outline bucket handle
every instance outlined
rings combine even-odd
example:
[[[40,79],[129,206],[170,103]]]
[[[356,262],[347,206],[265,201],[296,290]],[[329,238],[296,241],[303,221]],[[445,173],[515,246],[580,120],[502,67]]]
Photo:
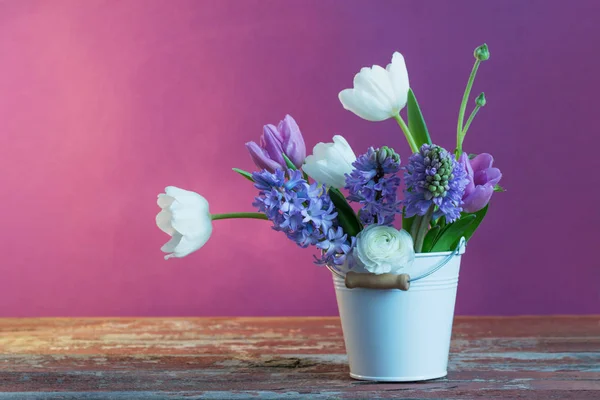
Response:
[[[377,275],[370,273],[358,273],[351,271],[345,273],[337,269],[333,266],[327,264],[327,268],[335,275],[345,280],[345,284],[347,288],[396,289],[407,291],[410,287],[410,283],[426,278],[439,270],[445,265],[466,246],[466,239],[462,237],[454,251],[430,269],[416,277],[412,278],[407,274],[400,274],[398,275],[389,273]]]

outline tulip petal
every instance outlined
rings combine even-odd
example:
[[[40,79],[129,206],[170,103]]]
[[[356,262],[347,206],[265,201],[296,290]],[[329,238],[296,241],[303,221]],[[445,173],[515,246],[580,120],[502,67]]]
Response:
[[[487,168],[482,170],[476,171],[474,175],[474,179],[475,185],[481,185],[490,184],[494,185],[498,183],[502,176],[501,171],[497,168]]]
[[[498,184],[502,177],[502,175],[501,171],[497,168],[491,168],[487,169],[487,183],[490,184],[494,185]]]
[[[174,257],[179,258],[187,256],[191,253],[196,251],[202,247],[207,241],[209,237],[204,237],[198,236],[196,237],[182,236],[178,242],[170,241],[162,247],[170,250],[175,244],[171,254],[168,254],[164,257],[166,260]]]
[[[177,201],[181,203],[186,201],[186,199],[190,199],[193,201],[199,198],[203,200],[208,204],[204,198],[200,195],[192,191],[190,191],[173,186],[169,186],[165,188],[165,194],[173,198]]]
[[[309,176],[317,182],[334,188],[339,189],[345,186],[345,178],[343,175],[333,172],[327,163],[320,160],[315,162],[309,162],[305,164],[303,169],[307,174]]]
[[[281,165],[275,161],[271,160],[265,150],[260,147],[257,143],[253,142],[247,142],[246,146],[253,161],[256,166],[260,169],[265,169],[273,173],[277,168],[281,168]]]
[[[194,192],[174,187],[166,187],[166,193],[175,198],[175,200],[168,209],[171,215],[171,225],[176,231],[184,235],[195,235],[206,230],[208,226],[212,231],[212,222],[209,210],[209,203],[204,197]]]
[[[318,143],[313,150],[313,154],[306,157],[303,169],[309,176],[319,183],[339,189],[345,186],[345,174],[351,172],[353,168],[351,164],[356,158],[352,150],[346,140],[340,134],[333,137],[333,143]]]
[[[335,146],[336,149],[345,161],[349,164],[351,164],[356,161],[356,157],[351,147],[347,141],[343,136],[339,135],[333,135],[333,142],[338,146]]]
[[[274,126],[273,124],[268,124],[264,126],[263,127],[263,135],[266,128],[275,138],[281,144],[284,140],[283,136],[279,128]]]
[[[281,141],[284,142],[289,139],[293,136],[297,135],[300,131],[298,126],[295,120],[287,113],[283,120],[278,123],[277,130],[281,138]]]
[[[202,247],[210,237],[212,232],[212,219],[210,214],[208,201],[202,196],[197,193],[172,186],[165,187],[165,194],[159,195],[158,204],[165,207],[156,217],[157,226],[166,233],[172,236],[171,240],[161,247],[162,251],[169,253],[165,258],[166,259],[173,257],[182,257]]]
[[[174,198],[163,193],[162,193],[158,195],[157,201],[157,205],[163,209],[168,207],[172,204],[175,199]]]
[[[345,89],[339,93],[339,98],[344,108],[369,121],[381,121],[396,116],[402,108],[406,106],[409,88],[409,81],[404,58],[401,53],[395,52],[392,57],[392,61],[385,69],[375,64],[370,68],[366,67],[362,68],[359,73],[355,75],[352,89]]]
[[[386,69],[389,74],[390,79],[395,96],[395,101],[400,110],[407,104],[408,91],[410,87],[409,82],[408,74],[404,58],[402,54],[396,51],[393,55],[391,63],[387,65]]]
[[[277,137],[279,134],[276,127],[272,125],[265,125],[263,128],[263,134],[261,140],[264,145],[264,149],[270,158],[282,166],[286,164],[282,154],[283,152],[282,144]]]
[[[474,180],[473,178],[474,174],[470,162],[468,155],[465,153],[463,153],[460,158],[459,160],[465,169],[467,173],[467,177],[469,181],[465,189],[465,191],[463,195],[463,199],[465,198],[473,192],[475,188]]]
[[[477,171],[482,170],[487,168],[491,168],[494,160],[492,156],[488,153],[481,153],[476,156],[472,159],[470,161],[471,166],[474,171]]]
[[[340,101],[345,109],[350,111],[362,118],[369,121],[376,122],[385,120],[391,117],[389,111],[383,110],[378,101],[372,96],[364,92],[359,92],[355,89],[343,89],[338,96]]]
[[[173,205],[171,208],[172,217],[171,222],[173,228],[178,232],[186,236],[193,236],[201,234],[208,235],[212,232],[212,220],[207,210],[203,210],[201,207],[195,206],[189,206],[189,205],[177,207]]]
[[[161,251],[165,252],[166,253],[172,253],[175,249],[181,240],[183,236],[179,233],[175,232],[170,240],[161,247]]]
[[[465,212],[472,213],[476,212],[482,209],[489,201],[493,193],[493,185],[481,185],[476,187],[470,195],[463,199],[463,203],[462,207]]]
[[[289,159],[296,168],[301,168],[303,162],[306,157],[306,149],[303,143],[301,144],[291,141],[284,145],[284,152]]]
[[[282,138],[282,144],[283,150],[287,156],[297,168],[300,168],[306,157],[306,148],[304,140],[299,128],[296,122],[290,115],[286,115],[282,121],[278,124],[278,130]]]
[[[311,157],[311,160],[322,159],[326,158],[327,152],[327,148],[334,145],[332,144],[334,143],[327,143],[319,142],[314,146],[313,151],[312,157],[310,156],[309,155],[305,161],[308,162],[308,157]]]
[[[156,219],[156,223],[159,228],[164,232],[170,235],[174,235],[175,231],[171,224],[172,216],[171,212],[167,209],[163,209],[157,214]]]
[[[395,105],[396,101],[396,97],[394,93],[389,75],[386,70],[379,66],[375,65],[371,68],[362,68],[359,74],[356,75],[354,81],[354,89],[358,91],[364,91],[378,100],[382,107],[391,112]]]

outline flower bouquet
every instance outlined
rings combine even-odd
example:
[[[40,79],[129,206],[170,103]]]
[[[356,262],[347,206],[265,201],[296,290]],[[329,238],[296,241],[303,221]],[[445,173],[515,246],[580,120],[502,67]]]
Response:
[[[315,248],[314,263],[332,271],[352,378],[385,381],[414,381],[438,378],[446,375],[449,348],[461,255],[465,252],[465,245],[485,217],[492,194],[503,189],[498,185],[501,175],[490,154],[468,154],[463,151],[464,138],[476,115],[486,102],[483,93],[476,97],[474,109],[465,123],[465,111],[475,77],[481,63],[490,57],[485,43],[474,51],[475,63],[467,84],[459,111],[456,148],[451,152],[433,143],[415,96],[410,87],[404,57],[396,51],[387,67],[362,68],[354,78],[354,87],[339,92],[339,98],[344,108],[369,121],[381,121],[392,118],[397,121],[413,153],[403,166],[399,155],[390,147],[370,148],[358,156],[343,136],[333,136],[332,143],[318,143],[308,157],[302,134],[294,119],[288,115],[277,125],[265,125],[259,143],[245,143],[250,155],[258,170],[251,173],[234,167],[235,172],[252,182],[257,191],[253,204],[257,212],[210,214],[207,200],[199,194],[170,186],[157,198],[161,210],[156,218],[157,226],[172,237],[162,248],[167,258],[183,257],[201,248],[211,236],[213,221],[228,218],[256,218],[270,221],[274,230],[282,233],[303,248]],[[407,123],[399,113],[406,107]],[[401,219],[402,230],[393,225]],[[401,180],[405,186],[400,193]]]

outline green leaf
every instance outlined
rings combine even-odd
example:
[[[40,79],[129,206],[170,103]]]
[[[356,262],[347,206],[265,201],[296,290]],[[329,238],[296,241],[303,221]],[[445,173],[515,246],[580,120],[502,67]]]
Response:
[[[438,220],[438,224],[441,228],[445,228],[447,226],[446,221],[446,220],[445,216],[441,216]]]
[[[431,228],[435,227],[436,226],[440,226],[440,228],[442,228],[446,225],[444,216],[442,216],[436,219],[432,219],[430,223]]]
[[[423,254],[431,251],[431,249],[435,243],[438,235],[441,229],[441,227],[440,226],[436,226],[434,227],[428,231],[424,239],[422,250]]]
[[[337,217],[341,227],[349,236],[357,236],[362,229],[362,225],[359,220],[354,211],[350,206],[342,193],[338,189],[330,188],[329,191],[329,195],[338,213]]]
[[[440,234],[438,239],[431,249],[432,252],[448,251],[453,249],[464,234],[468,227],[473,223],[477,216],[473,214],[467,214],[451,224],[448,224],[446,229]]]
[[[414,140],[419,148],[424,144],[432,144],[425,121],[413,91],[409,88],[407,100],[407,104],[408,126]]]
[[[494,187],[494,192],[506,192],[506,189],[501,186],[498,184],[497,183]]]
[[[282,155],[286,163],[288,169],[295,170],[297,169],[295,165],[292,162],[285,154],[286,153],[282,153]]]
[[[244,177],[252,182],[254,182],[254,179],[252,178],[252,174],[246,171],[236,168],[232,168],[232,170]]]
[[[475,216],[475,217],[474,221],[469,225],[463,234],[466,240],[468,241],[472,236],[484,218],[487,212],[489,205],[489,204],[482,209],[473,214],[469,214]]]
[[[469,160],[470,160],[474,159],[477,155],[478,154],[471,153],[469,154],[468,155]]]
[[[452,224],[446,224],[446,222],[445,217],[442,217],[443,223],[444,224],[440,225],[440,229],[441,229],[437,236],[436,240],[440,238],[451,225]]]
[[[403,208],[402,213],[402,229],[410,233],[413,222],[415,218],[415,216],[411,217],[405,217],[405,208]]]

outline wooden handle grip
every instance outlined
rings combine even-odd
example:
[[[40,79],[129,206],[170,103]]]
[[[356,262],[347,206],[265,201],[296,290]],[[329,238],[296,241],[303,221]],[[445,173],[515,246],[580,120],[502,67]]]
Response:
[[[382,289],[398,289],[406,291],[410,288],[410,276],[407,274],[403,274],[397,275],[388,273],[379,275],[368,273],[358,273],[350,271],[346,275],[345,282],[346,288],[359,288]]]

